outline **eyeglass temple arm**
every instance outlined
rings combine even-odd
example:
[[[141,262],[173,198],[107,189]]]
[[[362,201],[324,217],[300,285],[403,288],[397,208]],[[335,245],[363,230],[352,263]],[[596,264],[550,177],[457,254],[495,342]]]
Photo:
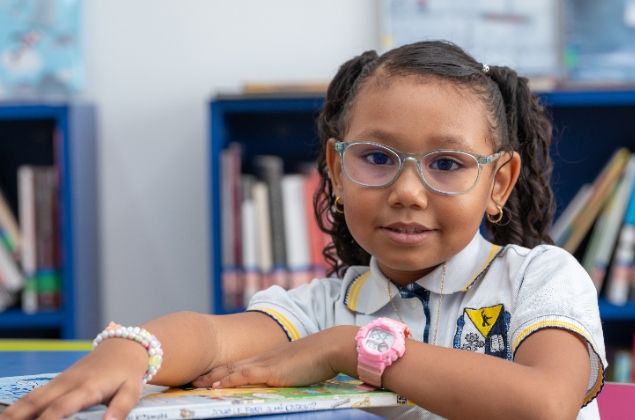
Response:
[[[501,151],[489,156],[482,156],[479,160],[481,164],[488,164],[494,161],[504,154],[504,153],[505,152]]]

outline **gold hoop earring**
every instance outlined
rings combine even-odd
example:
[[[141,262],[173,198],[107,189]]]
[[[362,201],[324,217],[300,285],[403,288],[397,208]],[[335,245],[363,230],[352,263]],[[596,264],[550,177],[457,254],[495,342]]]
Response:
[[[498,205],[496,205],[499,211],[498,215],[494,218],[494,217],[487,213],[486,212],[486,217],[489,222],[493,224],[497,224],[500,223],[503,217],[504,212],[502,207]]]
[[[340,199],[339,195],[338,197],[336,197],[334,202],[333,205],[334,208],[337,213],[344,214],[344,205],[340,203],[339,204]]]

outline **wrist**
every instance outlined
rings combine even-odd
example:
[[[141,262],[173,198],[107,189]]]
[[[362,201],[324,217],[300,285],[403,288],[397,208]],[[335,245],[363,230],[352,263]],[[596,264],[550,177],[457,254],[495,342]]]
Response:
[[[328,330],[332,337],[325,337],[326,340],[330,340],[334,345],[330,347],[331,351],[329,357],[332,369],[337,372],[345,374],[352,377],[357,377],[357,354],[355,337],[360,328],[356,326],[343,325],[334,327]]]
[[[142,378],[148,366],[148,358],[147,351],[137,343],[130,340],[119,338],[112,338],[104,341],[99,345],[93,349],[92,354],[99,357],[100,363],[118,367],[130,372],[138,372],[138,377]]]
[[[357,373],[360,379],[367,384],[378,388],[382,386],[382,376],[386,368],[390,366],[404,354],[405,350],[405,340],[409,333],[409,329],[407,325],[389,318],[377,318],[360,329],[355,338],[357,344],[356,348],[358,355]]]
[[[111,321],[107,328],[99,334],[98,334],[93,342],[93,350],[105,340],[116,338],[121,338],[129,340],[136,343],[145,350],[148,358],[147,367],[146,371],[142,378],[144,384],[150,381],[159,370],[161,368],[163,352],[161,347],[161,343],[157,340],[155,336],[143,328],[139,327],[125,327]]]

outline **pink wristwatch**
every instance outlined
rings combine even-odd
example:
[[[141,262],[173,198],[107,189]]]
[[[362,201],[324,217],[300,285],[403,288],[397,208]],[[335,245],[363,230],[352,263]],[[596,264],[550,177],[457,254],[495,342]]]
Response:
[[[360,380],[377,388],[381,387],[381,378],[385,368],[389,366],[404,354],[405,350],[405,339],[409,334],[409,330],[408,326],[400,322],[387,318],[380,318],[371,322],[359,330],[356,336],[358,356],[358,364],[357,369]]]

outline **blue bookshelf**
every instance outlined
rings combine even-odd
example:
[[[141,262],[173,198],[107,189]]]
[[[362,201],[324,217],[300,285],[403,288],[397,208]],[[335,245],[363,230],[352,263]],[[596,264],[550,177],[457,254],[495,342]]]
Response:
[[[231,142],[240,142],[243,148],[243,170],[251,173],[251,162],[253,157],[260,154],[276,154],[284,159],[285,170],[293,169],[298,162],[310,162],[316,159],[319,148],[319,142],[315,122],[324,100],[324,96],[295,96],[275,97],[255,96],[219,96],[209,103],[210,143],[210,202],[211,274],[213,313],[221,314],[235,312],[240,309],[228,310],[223,307],[221,283],[221,233],[219,163],[220,152]]]
[[[60,242],[62,258],[61,277],[62,304],[59,310],[26,314],[18,307],[11,308],[0,313],[0,337],[86,339],[92,339],[99,326],[98,274],[99,270],[97,207],[97,182],[95,123],[95,108],[90,104],[63,102],[28,102],[24,103],[0,102],[0,136],[0,184],[10,204],[15,209],[17,205],[17,185],[15,169],[21,164],[55,164],[60,172]]]
[[[248,173],[251,159],[256,154],[268,153],[281,155],[285,162],[285,170],[292,169],[295,162],[315,160],[319,144],[315,122],[325,97],[318,95],[284,96],[236,96],[219,96],[211,100],[209,105],[210,125],[210,202],[211,274],[213,313],[228,313],[222,306],[221,271],[221,240],[219,162],[220,151],[230,142],[235,141],[242,143],[244,152],[243,164]],[[573,197],[583,183],[591,182],[600,171],[615,149],[625,146],[635,152],[635,90],[573,91],[541,92],[540,96],[552,115],[555,128],[555,139],[552,150],[554,164],[553,185],[556,196],[559,214]],[[600,299],[600,310],[604,321],[635,321],[635,302],[619,308]]]

